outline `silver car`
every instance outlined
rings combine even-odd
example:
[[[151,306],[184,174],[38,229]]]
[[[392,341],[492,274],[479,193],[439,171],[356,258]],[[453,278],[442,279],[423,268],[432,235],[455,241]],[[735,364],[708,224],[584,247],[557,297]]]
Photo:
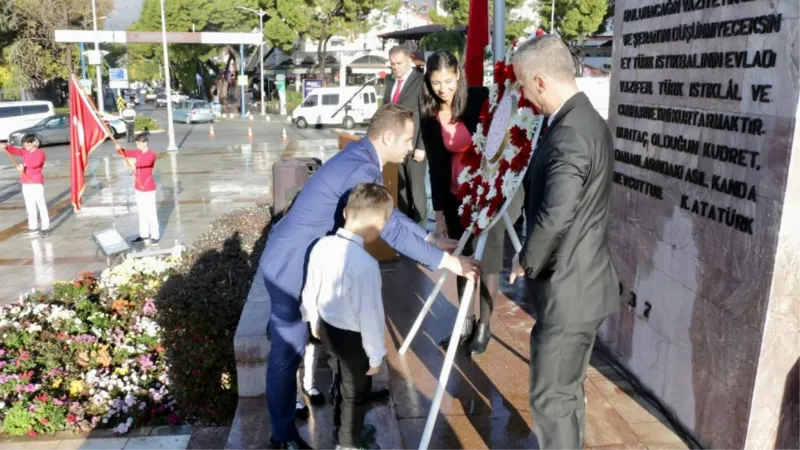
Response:
[[[204,100],[184,100],[178,104],[173,113],[173,120],[185,122],[187,125],[195,122],[213,122],[215,118],[213,111],[209,103]]]

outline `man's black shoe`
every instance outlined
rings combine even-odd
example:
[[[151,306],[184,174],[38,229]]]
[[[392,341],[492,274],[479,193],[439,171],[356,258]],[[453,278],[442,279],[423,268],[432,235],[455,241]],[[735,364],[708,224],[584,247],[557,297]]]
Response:
[[[277,441],[274,436],[270,436],[269,441],[270,445],[273,449],[280,450],[314,450],[303,439],[299,437],[295,440],[285,442]]]
[[[380,402],[387,400],[389,398],[390,394],[389,390],[384,388],[384,389],[377,390],[373,391],[368,394],[366,399],[367,403]]]
[[[140,236],[133,240],[132,239],[132,243],[141,243],[145,241],[145,239]]]
[[[296,419],[304,420],[308,419],[310,415],[310,411],[307,405],[302,405],[300,402],[296,403],[295,416]]]

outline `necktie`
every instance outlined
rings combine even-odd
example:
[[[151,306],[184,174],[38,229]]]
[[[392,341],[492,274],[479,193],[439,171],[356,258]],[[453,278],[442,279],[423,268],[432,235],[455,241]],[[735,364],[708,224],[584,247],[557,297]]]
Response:
[[[399,97],[403,84],[403,78],[398,78],[396,81],[396,88],[394,94],[392,98],[392,103],[397,103],[399,99]]]

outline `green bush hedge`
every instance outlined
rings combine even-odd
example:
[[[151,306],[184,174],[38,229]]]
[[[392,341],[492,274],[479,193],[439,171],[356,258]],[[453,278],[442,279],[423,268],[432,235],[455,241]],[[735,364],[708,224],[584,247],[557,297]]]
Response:
[[[153,131],[162,129],[160,125],[152,118],[148,116],[137,115],[135,118],[135,131]]]
[[[271,219],[267,207],[255,207],[231,212],[214,222],[183,257],[181,266],[173,272],[156,297],[156,304],[160,312],[158,321],[163,331],[163,340],[170,363],[171,389],[182,411],[190,421],[207,424],[223,424],[229,422],[234,415],[237,402],[236,364],[233,343],[236,328],[265,244]]]

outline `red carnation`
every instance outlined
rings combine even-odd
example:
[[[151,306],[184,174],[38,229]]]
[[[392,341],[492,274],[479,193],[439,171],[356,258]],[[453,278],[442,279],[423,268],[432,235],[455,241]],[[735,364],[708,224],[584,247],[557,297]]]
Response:
[[[481,110],[479,116],[479,118],[480,122],[485,123],[486,120],[489,116],[489,102],[487,98],[482,104]]]
[[[67,417],[66,418],[67,423],[71,423],[70,424],[77,422],[77,417],[76,415],[72,413],[68,413]]]
[[[530,146],[526,146],[525,148],[522,148],[520,152],[513,158],[511,162],[510,169],[515,173],[519,173],[528,165],[530,161],[531,151],[532,151]]]
[[[536,115],[536,109],[527,99],[524,95],[524,89],[520,87],[519,91],[520,93],[520,98],[518,103],[518,107],[519,109],[526,108],[531,108],[534,112]]]
[[[476,171],[480,166],[482,159],[482,157],[475,151],[474,144],[471,149],[462,156],[462,162],[465,167],[469,167],[470,172]]]
[[[499,61],[495,64],[494,73],[494,82],[497,84],[501,84],[504,82],[505,70],[505,65],[504,61]]]
[[[520,149],[524,148],[524,147],[530,145],[527,136],[526,131],[516,125],[511,128],[510,133],[510,142],[515,146]]]
[[[469,184],[470,183],[464,183],[460,185],[459,190],[456,196],[459,201],[463,200],[463,198],[472,193],[472,190]]]
[[[509,64],[510,65],[505,66],[504,71],[505,78],[509,80],[512,83],[516,81],[516,77],[513,69],[513,65]]]
[[[463,213],[460,217],[460,222],[464,228],[468,227],[471,221],[472,209],[471,205],[468,204],[463,206]]]
[[[490,128],[493,118],[493,114],[491,113],[487,113],[487,116],[485,120],[484,119],[484,124],[483,128],[482,133],[484,137],[487,137],[489,132]]]
[[[498,163],[498,169],[500,174],[503,174],[508,171],[510,167],[510,163],[505,159],[501,158]],[[499,180],[503,177],[498,177]]]

